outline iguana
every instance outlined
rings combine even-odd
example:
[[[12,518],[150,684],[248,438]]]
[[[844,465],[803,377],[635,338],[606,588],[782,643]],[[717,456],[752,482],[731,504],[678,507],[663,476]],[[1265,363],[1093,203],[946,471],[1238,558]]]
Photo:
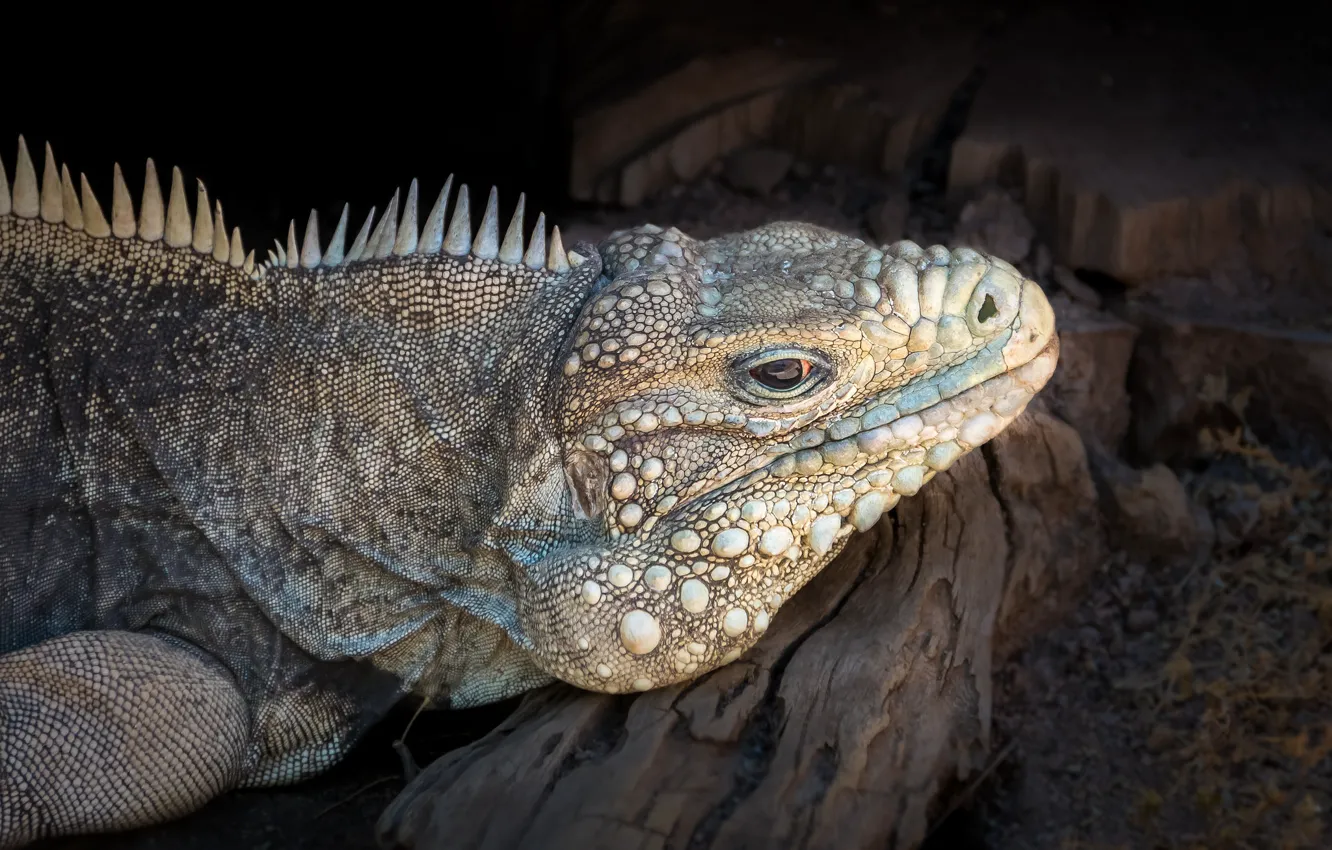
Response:
[[[12,185],[0,164],[0,686],[0,846],[15,847],[41,837],[125,829],[181,816],[228,789],[298,782],[334,764],[396,701],[413,694],[439,707],[477,706],[558,680],[603,693],[643,691],[698,677],[734,660],[757,640],[783,605],[860,530],[1015,419],[1051,376],[1059,352],[1052,311],[1039,286],[996,257],[903,241],[883,248],[814,225],[784,222],[704,241],[648,224],[569,251],[541,214],[525,241],[523,196],[502,239],[495,189],[474,232],[467,186],[459,189],[446,227],[453,177],[420,221],[417,182],[347,242],[348,209],[324,245],[313,212],[299,244],[295,226],[260,265],[199,182],[192,215],[178,168],[164,197],[151,159],[137,213],[119,166],[115,166],[109,219],[82,174],[77,185],[47,145],[41,180],[21,137]]]

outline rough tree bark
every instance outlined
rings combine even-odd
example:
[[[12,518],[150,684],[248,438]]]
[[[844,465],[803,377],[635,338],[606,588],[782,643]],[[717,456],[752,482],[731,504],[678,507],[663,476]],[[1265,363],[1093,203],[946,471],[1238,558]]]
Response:
[[[422,772],[381,817],[378,836],[384,846],[422,848],[877,848],[918,846],[957,788],[982,770],[990,756],[991,666],[1057,613],[1105,552],[1104,534],[1083,443],[1072,427],[1036,405],[992,444],[968,456],[854,543],[784,608],[760,643],[738,661],[695,682],[634,696],[606,696],[555,686],[528,695],[514,714],[485,738],[444,756]]]

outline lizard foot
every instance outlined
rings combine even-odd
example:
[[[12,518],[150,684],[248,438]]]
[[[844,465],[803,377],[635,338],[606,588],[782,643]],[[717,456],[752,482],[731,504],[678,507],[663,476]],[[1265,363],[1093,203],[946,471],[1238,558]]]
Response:
[[[130,632],[92,631],[68,634],[0,656],[0,848],[16,848],[42,838],[130,829],[175,818],[194,810],[235,785],[244,769],[250,713],[231,676],[196,654],[154,636]]]

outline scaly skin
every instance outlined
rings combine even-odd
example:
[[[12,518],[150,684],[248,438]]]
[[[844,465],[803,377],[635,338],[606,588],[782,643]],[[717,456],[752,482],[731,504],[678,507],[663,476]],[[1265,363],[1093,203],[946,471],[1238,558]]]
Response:
[[[814,226],[784,222],[706,242],[648,225],[568,253],[540,219],[524,252],[521,209],[501,242],[494,192],[476,235],[462,199],[445,234],[446,189],[418,232],[414,183],[399,222],[396,193],[388,214],[345,248],[346,214],[325,249],[313,218],[299,247],[294,226],[267,266],[255,267],[201,191],[191,217],[178,171],[165,203],[151,167],[137,216],[118,172],[111,217],[48,156],[41,183],[22,145],[12,191],[0,183],[0,449],[13,459],[0,477],[0,848],[51,835],[135,827],[190,811],[227,788],[294,782],[329,767],[405,693],[455,708],[499,700],[558,678],[592,691],[638,691],[690,679],[738,658],[789,598],[881,513],[1010,423],[1048,379],[1058,357],[1053,315],[1039,288],[997,258],[900,243],[884,250]]]
[[[1012,422],[1053,374],[1058,352],[1053,313],[1039,286],[996,257],[900,242],[882,251],[853,238],[806,224],[779,223],[701,243],[675,230],[644,227],[615,236],[599,249],[614,284],[585,309],[572,333],[562,395],[565,450],[576,489],[591,491],[608,539],[548,558],[522,574],[520,616],[540,664],[559,678],[594,691],[644,690],[689,679],[734,660],[758,639],[782,605],[839,552],[852,532],[872,527],[884,512]],[[764,398],[746,371],[751,364],[773,355],[824,364],[824,376],[778,399]]]

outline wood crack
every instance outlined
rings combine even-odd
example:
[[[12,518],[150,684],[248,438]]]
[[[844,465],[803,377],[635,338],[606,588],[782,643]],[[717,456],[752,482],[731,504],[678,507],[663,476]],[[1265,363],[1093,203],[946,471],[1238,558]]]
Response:
[[[382,816],[378,832],[385,847],[549,848],[640,847],[656,850],[762,846],[825,848],[916,847],[923,841],[958,781],[984,766],[989,742],[991,670],[998,656],[996,636],[1020,638],[1043,621],[1030,615],[1090,573],[1100,559],[1096,498],[1082,444],[1071,427],[1044,411],[1032,411],[994,440],[992,450],[970,454],[897,509],[872,532],[854,536],[838,558],[787,603],[762,639],[740,660],[688,684],[617,698],[554,687],[529,696],[500,730],[425,769]]]

